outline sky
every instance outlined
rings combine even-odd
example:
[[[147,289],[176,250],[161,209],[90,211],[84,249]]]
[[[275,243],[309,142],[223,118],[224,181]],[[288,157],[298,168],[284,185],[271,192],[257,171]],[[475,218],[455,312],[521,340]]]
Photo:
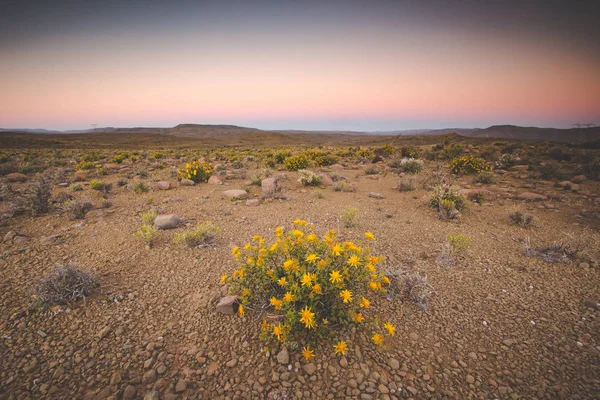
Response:
[[[68,1],[0,1],[0,128],[86,129],[92,127],[174,126],[181,123],[235,124],[265,129],[351,130],[374,131],[460,127],[485,127],[496,124],[555,127],[570,127],[575,123],[600,123],[600,29],[594,2],[514,0],[410,1],[395,0],[297,1],[284,0],[204,1]]]

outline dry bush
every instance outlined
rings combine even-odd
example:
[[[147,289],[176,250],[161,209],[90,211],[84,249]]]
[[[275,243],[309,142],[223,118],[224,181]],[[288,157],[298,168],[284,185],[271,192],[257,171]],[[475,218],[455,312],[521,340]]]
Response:
[[[332,187],[334,191],[339,192],[353,192],[355,191],[355,187],[351,184],[349,183],[345,180],[341,180],[334,182],[334,183]]]
[[[76,220],[83,219],[88,212],[93,209],[93,204],[87,201],[74,200],[70,200],[63,203],[62,208],[63,212],[68,216],[70,220]]]
[[[518,210],[513,212],[509,215],[510,223],[514,225],[518,225],[525,228],[529,227],[533,225],[534,217],[533,215],[526,213],[522,212]]]
[[[398,183],[397,188],[400,192],[404,192],[413,191],[417,189],[416,179],[413,177],[410,177],[406,178],[401,178]]]
[[[49,306],[59,304],[64,304],[84,299],[89,296],[93,289],[99,286],[99,284],[95,277],[90,273],[76,268],[74,264],[69,264],[57,268],[47,276],[41,280],[33,295],[36,305],[41,306]]]
[[[215,247],[217,235],[220,230],[218,226],[214,225],[211,221],[205,221],[200,223],[192,230],[182,233],[175,234],[174,239],[174,243],[185,243],[189,248],[202,247]]]
[[[593,233],[586,229],[584,232],[578,235],[572,234],[565,234],[561,240],[555,241],[546,246],[532,247],[529,236],[524,240],[523,251],[526,256],[539,258],[549,263],[567,263],[576,260],[583,260],[590,261],[597,263],[600,258],[600,235]]]
[[[398,272],[386,272],[386,276],[390,277],[390,284],[388,290],[388,295],[391,297],[396,295],[403,299],[410,301],[423,311],[427,312],[429,305],[430,299],[434,292],[433,286],[428,282],[427,277],[415,272],[401,270]]]

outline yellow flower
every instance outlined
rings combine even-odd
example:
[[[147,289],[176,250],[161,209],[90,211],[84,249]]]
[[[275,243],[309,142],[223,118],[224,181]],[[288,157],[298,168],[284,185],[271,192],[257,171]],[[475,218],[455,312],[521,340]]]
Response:
[[[340,256],[342,248],[337,242],[336,244],[332,246],[331,251],[333,255]]]
[[[301,280],[302,286],[312,286],[312,281],[315,280],[316,280],[316,275],[310,273],[306,273],[302,276]]]
[[[245,245],[244,248],[246,250],[250,250],[251,248],[251,244],[249,243]]]
[[[249,264],[253,264],[254,262],[254,258],[252,257],[247,257],[246,263],[247,262]]]
[[[368,240],[375,240],[375,237],[372,232],[365,232],[365,238]]]
[[[312,289],[314,293],[319,294],[320,294],[322,289],[320,284],[315,284]]]
[[[238,311],[241,316],[244,316],[245,312],[243,305],[240,304],[238,308]]]
[[[308,243],[316,242],[318,239],[318,237],[315,233],[311,234],[306,237],[306,241],[310,242]]]
[[[373,343],[377,345],[381,345],[383,342],[383,337],[381,334],[377,333],[373,335],[371,339],[372,339]]]
[[[220,281],[221,283],[225,283],[227,281],[227,277],[228,278],[226,274],[225,274],[221,276]]]
[[[285,286],[287,282],[285,277],[283,277],[278,280],[278,284],[283,287],[284,286]]]
[[[275,230],[276,236],[278,236],[278,237],[282,235],[284,230],[283,231],[283,227],[277,227]]]
[[[277,310],[281,309],[282,305],[283,302],[280,300],[274,297],[273,296],[270,300],[270,304],[273,305],[276,310]]]
[[[353,256],[349,258],[347,262],[349,265],[355,267],[359,265],[360,263],[360,258],[357,256]]]
[[[382,280],[383,280],[384,283],[389,285],[390,284],[390,280],[387,276],[383,276]]]
[[[394,336],[395,334],[395,329],[396,329],[394,325],[392,325],[389,321],[384,324],[384,327],[387,331],[390,336]]]
[[[336,283],[341,283],[342,281],[341,275],[339,271],[335,270],[330,273],[330,279],[331,283],[335,284]]]
[[[340,292],[340,296],[343,300],[344,303],[348,303],[351,302],[352,298],[352,293],[348,290],[347,289]]]
[[[283,298],[283,302],[290,302],[295,300],[295,296],[290,292],[286,292]]]
[[[360,307],[365,308],[369,308],[370,304],[370,301],[367,299],[363,297],[362,298],[360,302]]]
[[[261,241],[259,240],[263,237],[259,235],[255,235],[254,237],[253,235],[253,240],[256,241]]]
[[[232,249],[232,253],[234,256],[238,254],[240,252],[240,248],[236,246],[237,247],[233,247]]]
[[[283,268],[287,271],[289,271],[293,265],[294,264],[294,260],[286,260],[284,263]]]
[[[310,358],[315,356],[314,354],[314,350],[310,349],[310,346],[307,346],[303,348],[302,354],[306,361],[307,359],[307,362]]]
[[[319,257],[315,254],[310,254],[306,257],[306,261],[309,262],[313,262]]]
[[[364,319],[361,313],[359,313],[354,316],[354,320],[359,323],[363,322]]]
[[[366,266],[367,270],[371,273],[375,273],[376,272],[376,268],[373,264],[369,262]]]
[[[279,325],[273,326],[273,335],[277,336],[277,339],[280,340],[281,340],[281,336],[283,333],[283,328],[282,330],[281,324],[277,324]]]
[[[297,229],[292,231],[292,235],[298,238],[302,237],[303,235],[304,237],[304,233],[301,231]]]
[[[328,325],[329,321],[328,323],[328,319],[324,318],[323,317],[322,322],[324,325]]]
[[[297,219],[293,221],[293,224],[296,225],[301,225],[302,221],[299,219]]]
[[[371,281],[369,283],[369,287],[373,290],[378,290],[378,288],[379,288],[381,284],[377,282]]]
[[[272,252],[273,252],[277,249],[278,245],[278,243],[274,243],[270,248],[269,250]]]
[[[334,346],[335,354],[338,354],[345,355],[347,350],[347,345],[345,341],[338,341],[338,343]]]
[[[301,312],[301,317],[300,322],[304,323],[306,328],[310,329],[314,327],[315,325],[314,316],[315,318],[315,313],[313,313],[306,305],[305,307]]]

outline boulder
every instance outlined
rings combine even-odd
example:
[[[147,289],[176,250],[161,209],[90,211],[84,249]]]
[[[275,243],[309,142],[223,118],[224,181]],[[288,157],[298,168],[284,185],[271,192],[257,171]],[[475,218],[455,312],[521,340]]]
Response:
[[[277,190],[277,184],[278,178],[272,177],[268,178],[266,178],[262,180],[261,185],[262,193],[266,195],[273,195]]]
[[[542,201],[547,200],[547,196],[531,192],[525,192],[518,195],[517,194],[517,198],[521,200],[532,201]]]
[[[225,314],[234,314],[237,312],[238,306],[237,300],[238,296],[226,296],[221,298],[218,303],[216,307],[216,311]]]
[[[323,174],[321,177],[321,184],[324,186],[332,186],[334,182],[333,181],[331,177],[327,174]]]
[[[23,182],[27,181],[27,177],[23,174],[19,173],[10,173],[5,177],[8,182]]]
[[[368,195],[369,197],[377,199],[384,199],[384,196],[382,194],[375,192],[370,192]]]
[[[232,200],[244,200],[248,198],[248,194],[245,190],[237,189],[233,189],[231,190],[227,190],[222,193],[222,197]]]
[[[167,181],[160,181],[155,184],[155,188],[161,190],[168,190],[171,188],[171,184]]]
[[[113,171],[117,171],[122,167],[118,164],[111,163],[107,163],[103,165],[103,168],[106,170]]]
[[[250,199],[246,201],[246,205],[249,206],[259,206],[261,203],[260,199]]]
[[[577,175],[572,178],[571,181],[575,183],[581,183],[587,180],[587,177],[584,175]]]
[[[208,184],[218,185],[222,185],[223,183],[223,181],[218,176],[214,175],[212,175],[208,180]]]
[[[158,215],[154,221],[154,226],[158,229],[164,230],[167,229],[172,229],[176,228],[183,222],[182,218],[176,215],[172,214],[166,214],[162,215]]]

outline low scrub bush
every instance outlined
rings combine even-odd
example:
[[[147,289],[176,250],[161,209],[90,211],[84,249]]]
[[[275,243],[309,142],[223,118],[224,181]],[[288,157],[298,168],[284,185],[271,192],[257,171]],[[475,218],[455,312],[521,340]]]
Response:
[[[422,160],[411,158],[402,158],[402,159],[389,165],[396,169],[400,172],[411,174],[417,174],[422,171],[424,163]]]
[[[107,183],[101,180],[91,180],[90,183],[90,187],[94,190],[96,190],[107,194],[108,193],[112,190],[112,185],[111,183]]]
[[[295,171],[299,170],[304,169],[308,167],[309,161],[304,155],[295,155],[297,156],[292,156],[285,159],[284,164],[285,169],[289,170],[290,171]]]
[[[335,181],[333,185],[332,186],[333,190],[337,192],[353,192],[355,191],[355,187],[351,184],[349,183],[345,180],[338,180],[340,181]]]
[[[331,350],[336,354],[345,355],[348,349],[347,341],[339,335],[342,327],[353,327],[359,330],[369,330],[372,342],[383,346],[384,334],[394,336],[395,328],[390,322],[377,318],[372,304],[386,289],[390,282],[389,278],[377,269],[377,265],[384,258],[371,255],[369,249],[350,242],[339,243],[336,239],[336,233],[332,230],[321,238],[315,234],[313,226],[307,226],[306,221],[297,220],[293,229],[288,231],[280,227],[275,230],[276,241],[269,243],[261,236],[254,236],[252,242],[241,248],[235,247],[232,252],[238,264],[231,277],[225,275],[220,279],[225,283],[230,283],[231,292],[238,295],[239,306],[238,311],[241,315],[251,312],[262,315],[261,338],[269,343],[290,342],[293,349],[300,342],[303,347],[302,354],[307,361],[315,356],[317,341],[334,337],[336,341]],[[374,239],[372,234],[366,233],[365,238]]]
[[[520,226],[525,228],[529,227],[533,225],[534,217],[533,215],[519,211],[518,210],[513,212],[509,215],[510,222],[511,224]]]
[[[205,221],[200,223],[192,230],[182,233],[175,234],[174,239],[174,243],[184,243],[190,248],[216,246],[216,238],[220,228],[212,223],[211,221]]]
[[[404,192],[413,191],[417,189],[417,185],[415,179],[411,178],[401,178],[399,181],[397,188],[400,192]]]
[[[358,217],[358,209],[348,206],[346,206],[346,209],[344,213],[342,213],[341,218],[342,221],[344,226],[348,228],[356,226],[357,221]]]
[[[486,171],[490,171],[491,169],[488,163],[483,158],[467,155],[461,157],[452,159],[451,164],[451,171],[456,174],[477,174]]]
[[[438,210],[440,218],[445,219],[454,219],[460,216],[459,212],[465,209],[467,204],[467,200],[459,187],[447,185],[437,185],[434,189],[428,200],[429,206],[437,210]]]
[[[80,201],[73,199],[75,200],[70,200],[63,203],[62,208],[64,213],[68,216],[70,220],[78,220],[83,219],[88,212],[93,209],[92,203],[85,201]]]
[[[74,302],[88,297],[91,293],[99,284],[95,277],[90,273],[76,268],[74,264],[70,264],[58,268],[41,280],[33,295],[35,305],[43,307]]]
[[[472,237],[464,235],[465,234],[449,233],[446,239],[451,248],[453,252],[457,253],[465,251],[469,246],[472,240]]]
[[[485,171],[476,175],[472,182],[476,183],[489,184],[493,184],[496,182],[495,175],[490,171]]]
[[[79,184],[74,184],[70,186],[70,190],[73,192],[83,191],[83,187]]]
[[[310,170],[300,170],[298,171],[299,177],[298,182],[300,182],[305,186],[316,186],[320,185],[322,178]]]
[[[540,178],[544,180],[559,180],[564,178],[564,174],[561,170],[559,166],[553,163],[545,163],[540,165],[537,170]]]
[[[148,192],[150,190],[149,188],[144,182],[138,181],[133,186],[133,190],[136,194],[140,194]]]
[[[179,180],[186,179],[192,180],[197,183],[204,182],[208,181],[208,180],[214,171],[212,163],[207,162],[197,161],[193,161],[186,164],[184,168],[177,171],[177,176]]]

